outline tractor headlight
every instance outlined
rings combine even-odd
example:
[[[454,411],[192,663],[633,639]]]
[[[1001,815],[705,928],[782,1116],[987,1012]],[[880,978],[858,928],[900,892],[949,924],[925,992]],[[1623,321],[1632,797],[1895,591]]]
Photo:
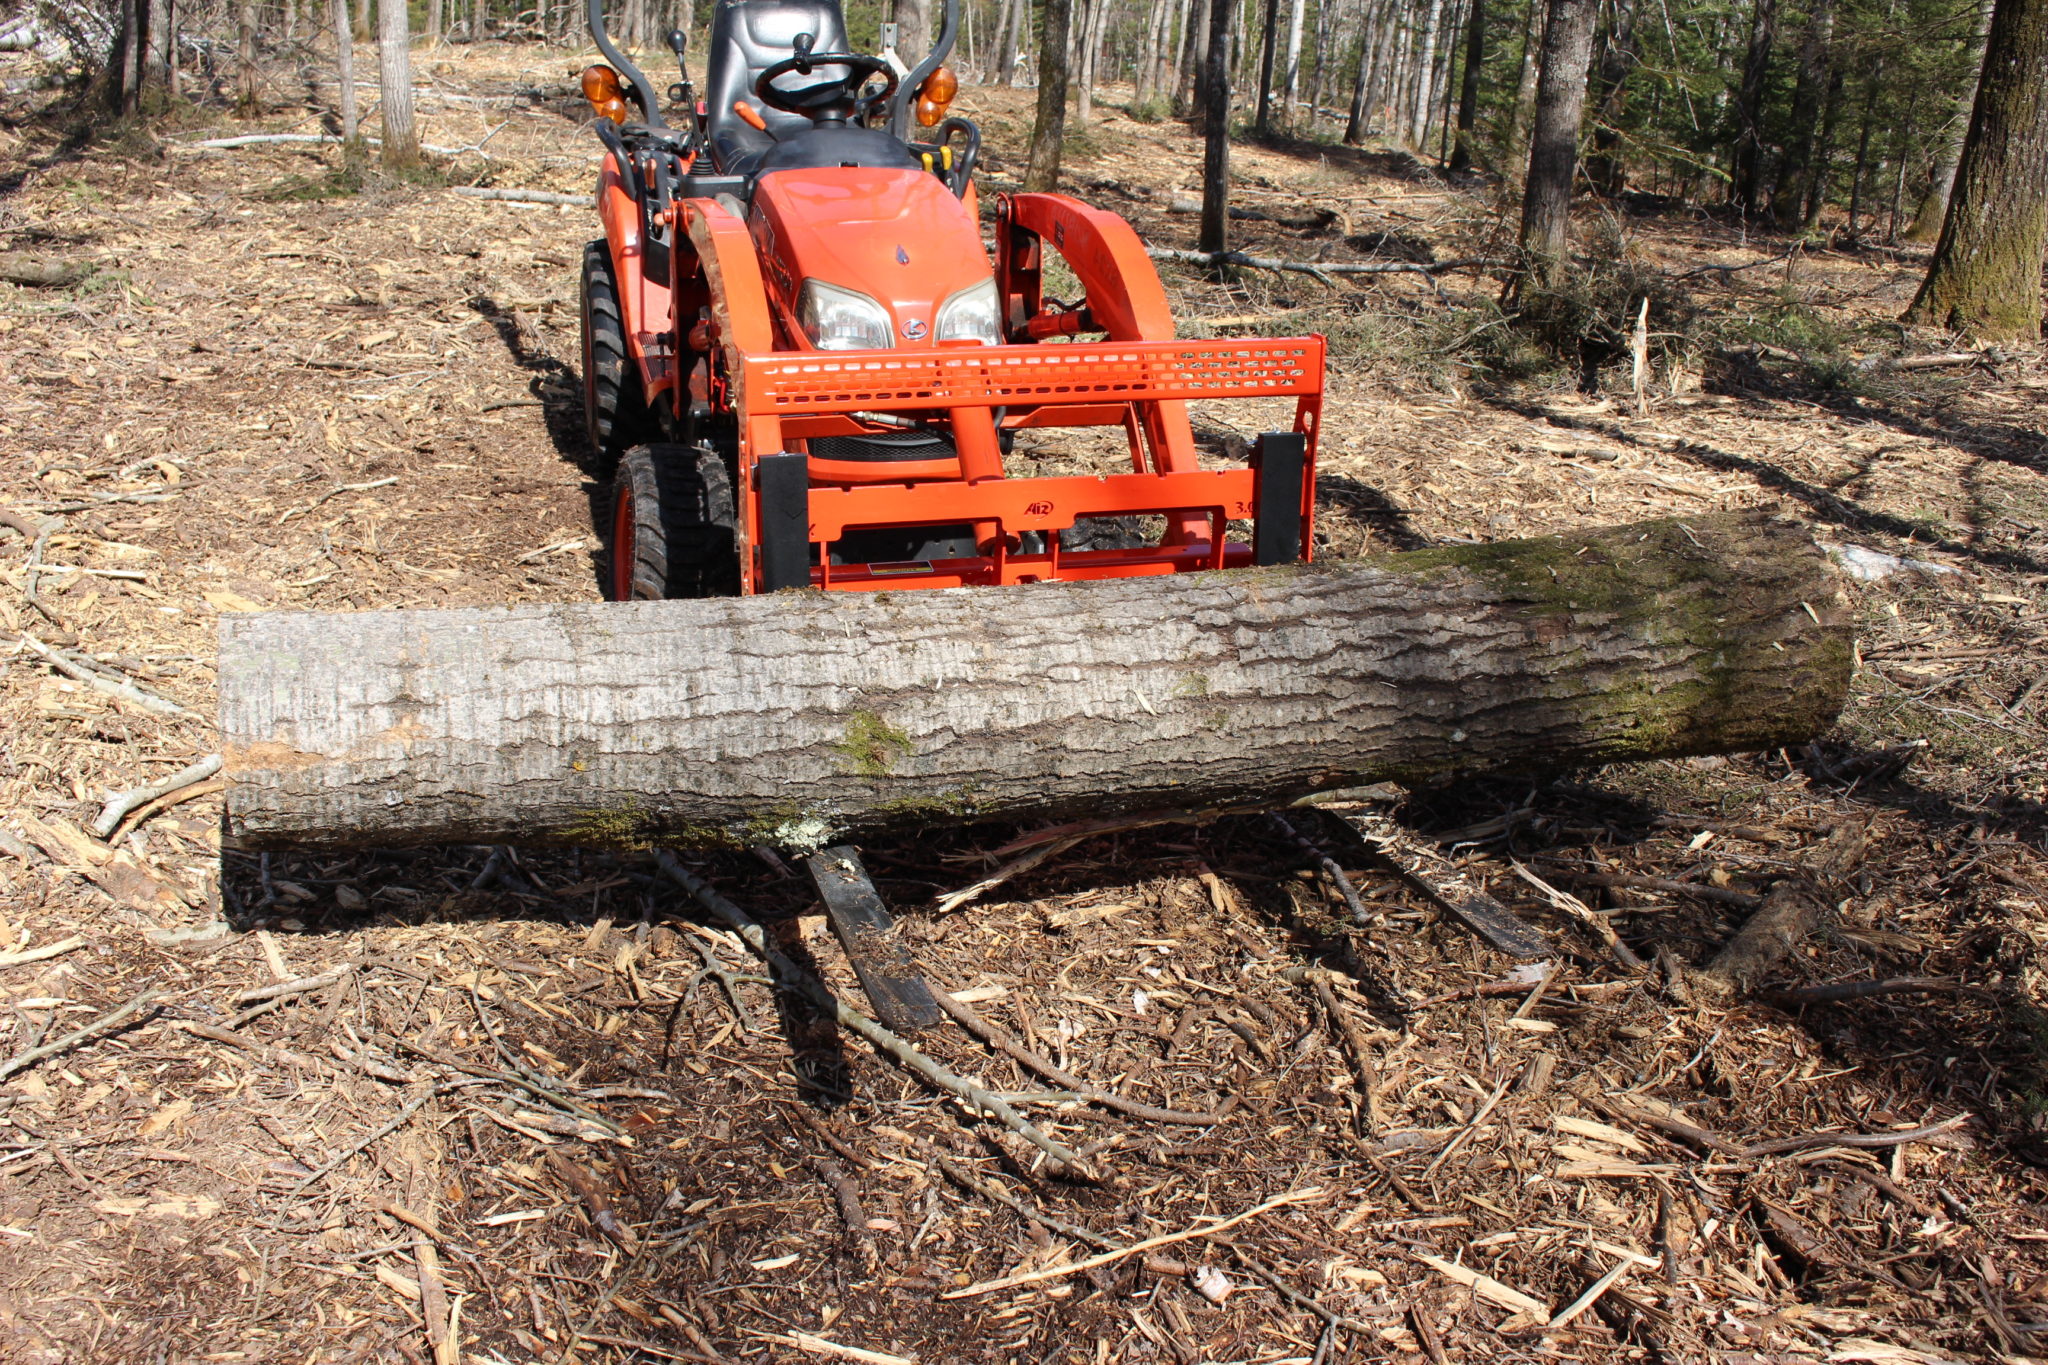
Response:
[[[888,314],[874,299],[862,293],[808,278],[803,284],[799,300],[799,318],[806,335],[817,349],[832,351],[884,349],[892,347],[892,325]]]
[[[951,295],[938,309],[935,341],[973,340],[994,346],[1002,342],[997,291],[993,279],[987,279]]]

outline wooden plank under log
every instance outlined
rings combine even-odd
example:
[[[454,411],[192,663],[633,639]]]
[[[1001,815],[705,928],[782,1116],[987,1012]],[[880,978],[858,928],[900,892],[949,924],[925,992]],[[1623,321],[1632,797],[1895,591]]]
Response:
[[[220,700],[229,839],[243,847],[382,846],[439,842],[783,846],[808,853],[832,843],[978,819],[1060,820],[1165,808],[1276,806],[1330,788],[1759,749],[1804,742],[1829,727],[1845,699],[1854,653],[1838,580],[1804,524],[1759,510],[1511,542],[1444,547],[1362,561],[1006,588],[866,594],[799,591],[743,599],[321,614],[236,614],[221,619]]]
[[[882,1024],[898,1033],[915,1032],[931,1026],[943,1016],[929,988],[901,943],[895,922],[875,890],[854,847],[842,846],[821,851],[806,859],[806,867],[826,907],[827,916]]]

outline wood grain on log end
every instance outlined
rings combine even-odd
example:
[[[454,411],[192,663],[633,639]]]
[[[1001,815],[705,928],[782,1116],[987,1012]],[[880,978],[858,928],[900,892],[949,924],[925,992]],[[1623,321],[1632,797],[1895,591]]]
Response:
[[[1279,803],[1327,787],[1763,749],[1808,740],[1830,726],[1845,699],[1854,653],[1838,580],[1803,523],[1752,510],[1551,538],[1432,549],[1358,562],[1013,588],[866,594],[794,592],[750,599],[223,617],[219,681],[230,837],[246,847],[390,845],[439,841],[728,844],[777,843],[808,851],[835,839],[975,818],[1067,818],[1138,809]]]

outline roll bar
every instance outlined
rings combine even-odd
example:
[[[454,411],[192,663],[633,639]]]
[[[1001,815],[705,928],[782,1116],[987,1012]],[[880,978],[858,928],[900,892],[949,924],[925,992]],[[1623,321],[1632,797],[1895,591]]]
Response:
[[[587,23],[596,45],[607,61],[629,81],[635,103],[639,105],[643,120],[649,128],[665,129],[669,126],[661,114],[659,100],[652,85],[646,76],[610,39],[605,23],[602,0],[587,0]],[[958,0],[948,0],[949,9]]]
[[[960,20],[959,0],[945,0],[941,32],[932,49],[900,82],[897,91],[892,97],[887,132],[899,138],[904,138],[909,110],[924,81],[949,55],[957,38]]]

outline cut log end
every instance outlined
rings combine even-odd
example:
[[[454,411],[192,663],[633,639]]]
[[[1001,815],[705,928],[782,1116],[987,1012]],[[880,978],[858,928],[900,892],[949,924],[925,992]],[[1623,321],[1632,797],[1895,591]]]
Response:
[[[230,838],[244,847],[392,845],[437,842],[823,846],[827,842],[976,819],[1060,819],[1152,808],[1193,809],[1277,804],[1332,787],[1763,749],[1806,741],[1829,727],[1845,699],[1854,653],[1837,577],[1802,523],[1753,511],[1531,540],[1432,549],[1358,562],[952,592],[877,594],[800,593],[710,601],[330,614],[251,614],[223,618],[220,679]]]

